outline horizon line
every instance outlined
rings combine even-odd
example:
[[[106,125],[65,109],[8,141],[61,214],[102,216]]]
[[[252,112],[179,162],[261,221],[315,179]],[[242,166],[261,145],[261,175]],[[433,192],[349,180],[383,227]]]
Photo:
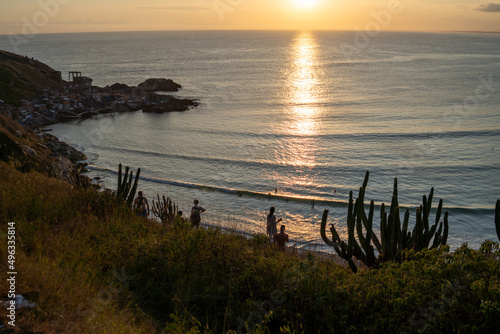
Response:
[[[253,31],[257,32],[261,31],[274,32],[272,31],[281,32],[298,32],[302,31],[315,32],[357,32],[357,30],[349,29],[167,29],[163,30],[115,30],[93,31],[67,32],[54,32],[40,33],[37,35],[60,35],[83,34],[115,33],[130,33],[153,32],[232,32],[241,32],[245,31],[249,32]],[[380,33],[390,32],[409,33],[460,33],[483,34],[500,34],[500,31],[462,30],[389,30],[381,30]],[[11,32],[9,33],[0,33],[0,36],[22,35],[24,34],[16,34]]]

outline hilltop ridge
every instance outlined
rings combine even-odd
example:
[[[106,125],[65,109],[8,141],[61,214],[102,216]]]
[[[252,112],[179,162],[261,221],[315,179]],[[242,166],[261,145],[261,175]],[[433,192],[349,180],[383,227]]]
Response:
[[[35,98],[43,92],[43,89],[56,90],[63,90],[61,82],[54,74],[58,72],[46,64],[32,58],[15,54],[10,52],[0,50],[0,99],[11,105],[20,106],[22,99],[31,99]]]

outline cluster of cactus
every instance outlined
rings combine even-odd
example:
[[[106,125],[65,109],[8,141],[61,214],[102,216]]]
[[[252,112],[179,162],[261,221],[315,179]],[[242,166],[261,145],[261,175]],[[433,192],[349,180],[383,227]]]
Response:
[[[495,222],[497,235],[500,241],[500,199],[498,199],[496,203],[495,212]]]
[[[117,198],[123,199],[127,205],[131,207],[133,203],[136,191],[137,191],[138,182],[140,174],[140,167],[137,171],[134,181],[132,185],[133,173],[127,165],[124,176],[122,178],[122,164],[119,163],[117,192],[116,193]]]
[[[433,197],[434,189],[432,188],[428,197],[423,196],[423,204],[416,210],[416,223],[412,232],[408,230],[410,211],[406,210],[402,224],[400,220],[397,185],[397,177],[394,181],[394,187],[391,206],[388,214],[385,207],[382,203],[380,218],[380,240],[373,231],[374,207],[374,200],[370,203],[368,216],[365,211],[364,197],[369,177],[369,172],[367,172],[362,186],[359,191],[359,196],[354,202],[352,190],[350,194],[347,217],[348,241],[342,241],[333,224],[331,224],[332,241],[326,237],[326,226],[328,215],[328,210],[324,210],[321,226],[321,237],[327,245],[332,246],[340,257],[346,260],[353,271],[357,273],[357,267],[353,259],[361,260],[367,267],[377,267],[381,262],[392,261],[400,261],[403,250],[412,250],[420,251],[426,248],[434,248],[446,245],[448,233],[448,211],[444,215],[444,219],[440,223],[443,201],[440,199],[435,218],[435,222],[431,227],[429,219]],[[357,234],[359,242],[355,239]],[[378,254],[376,257],[375,248]]]
[[[157,193],[157,201],[153,200],[152,211],[154,215],[160,219],[163,224],[169,223],[173,223],[175,221],[178,208],[168,197],[163,196],[162,201]]]

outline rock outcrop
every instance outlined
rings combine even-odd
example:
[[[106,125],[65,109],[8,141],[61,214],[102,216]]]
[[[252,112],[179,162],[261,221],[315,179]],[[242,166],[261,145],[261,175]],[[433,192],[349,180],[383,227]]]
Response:
[[[179,89],[183,87],[181,85],[176,83],[172,80],[171,79],[157,78],[146,79],[143,83],[141,83],[137,86],[143,88],[147,91],[150,92],[155,91],[170,92],[174,92],[179,91]]]
[[[75,172],[79,170],[83,164],[77,162],[87,159],[85,155],[68,144],[59,140],[54,135],[40,133],[36,134],[32,131],[22,126],[17,122],[7,116],[0,114],[0,160],[14,164],[18,170],[26,172],[32,169],[49,176],[74,182],[74,178]]]

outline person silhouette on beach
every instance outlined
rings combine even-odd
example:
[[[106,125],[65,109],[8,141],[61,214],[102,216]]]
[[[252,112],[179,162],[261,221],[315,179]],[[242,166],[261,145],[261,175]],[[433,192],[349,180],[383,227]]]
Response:
[[[281,251],[285,251],[286,247],[285,248],[285,244],[289,242],[289,238],[287,234],[285,232],[285,225],[281,225],[280,232],[280,233],[275,235],[274,238],[274,244],[277,245],[279,250]]]
[[[196,198],[194,201],[194,205],[192,208],[191,212],[190,219],[192,226],[193,227],[198,227],[201,221],[201,213],[206,211],[206,209],[205,209],[199,205],[199,202]]]
[[[268,215],[267,216],[267,227],[266,231],[268,236],[272,239],[277,233],[277,222],[282,221],[281,217],[278,220],[274,214],[275,210],[275,207],[271,207]]]
[[[133,206],[133,210],[136,212],[137,216],[144,217],[144,218],[148,217],[149,213],[149,205],[146,197],[143,196],[143,192],[139,190],[138,195],[138,196],[134,201]]]

